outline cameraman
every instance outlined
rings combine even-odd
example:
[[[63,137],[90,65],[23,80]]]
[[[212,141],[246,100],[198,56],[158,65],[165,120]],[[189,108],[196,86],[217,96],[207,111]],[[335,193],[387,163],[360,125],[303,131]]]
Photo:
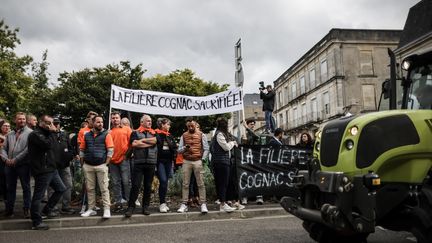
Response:
[[[263,109],[262,109],[265,113],[266,131],[267,133],[272,132],[275,130],[275,126],[274,121],[272,117],[272,113],[274,109],[275,96],[275,92],[273,90],[271,85],[267,85],[265,89],[263,84],[261,81],[260,93],[260,97],[263,101]]]

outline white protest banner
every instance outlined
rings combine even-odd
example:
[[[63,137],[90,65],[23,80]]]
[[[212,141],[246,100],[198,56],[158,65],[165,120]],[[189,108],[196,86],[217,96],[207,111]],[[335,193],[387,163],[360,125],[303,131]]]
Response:
[[[132,111],[142,113],[163,115],[176,116],[201,116],[218,114],[231,112],[243,109],[243,96],[242,89],[238,87],[230,90],[207,96],[197,97],[176,94],[144,90],[135,90],[123,88],[112,84],[111,89],[111,97],[110,104],[111,108],[115,108],[123,110]]]

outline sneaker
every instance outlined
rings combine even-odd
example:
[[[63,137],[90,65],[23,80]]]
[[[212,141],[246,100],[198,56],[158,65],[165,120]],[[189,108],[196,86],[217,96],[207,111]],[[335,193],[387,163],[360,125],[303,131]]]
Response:
[[[47,219],[59,218],[59,213],[57,213],[53,211],[48,211],[48,212],[45,210],[43,210],[41,214],[42,214],[42,219],[44,219],[49,218]]]
[[[247,205],[248,202],[247,197],[243,197],[241,201],[241,204],[246,205]]]
[[[128,207],[125,213],[125,217],[128,218],[130,218],[132,215],[134,211],[134,208],[132,207]]]
[[[150,215],[150,213],[149,206],[144,206],[142,210],[142,214],[145,215]]]
[[[123,208],[122,204],[120,203],[116,203],[114,206],[113,212],[118,213],[122,212]]]
[[[102,210],[101,209],[100,207],[95,206],[93,210],[98,211]]]
[[[72,208],[62,208],[60,212],[62,214],[64,214],[71,215],[75,213],[75,210]]]
[[[169,209],[166,204],[167,203],[164,203],[160,204],[160,205],[159,209],[160,213],[166,213],[170,210]]]
[[[234,208],[229,206],[228,204],[224,203],[224,204],[220,206],[220,210],[221,212],[225,212],[229,213],[234,211],[236,209]]]
[[[30,213],[28,208],[24,208],[23,210],[24,216],[25,219],[29,219],[30,217]]]
[[[126,204],[128,201],[122,198],[120,202],[122,204]]]
[[[86,217],[93,216],[97,215],[97,212],[95,210],[91,209],[88,210],[82,214],[81,213],[81,217]]]
[[[259,205],[263,205],[264,201],[263,203],[263,197],[261,196],[257,196],[256,199],[256,203]]]
[[[176,211],[179,213],[183,213],[188,211],[188,208],[186,204],[182,203],[180,206],[180,208]]]
[[[237,202],[234,204],[234,207],[238,210],[242,210],[246,207],[245,206]]]
[[[103,215],[102,218],[107,219],[111,217],[111,214],[110,209],[104,209]]]
[[[140,207],[141,205],[141,204],[138,199],[135,201],[135,203],[136,207]]]
[[[201,206],[201,213],[204,214],[208,213],[208,209],[207,208],[206,203],[202,203]]]
[[[81,208],[81,212],[80,210],[79,214],[84,214],[82,213],[86,212],[86,205],[83,205]]]
[[[219,199],[218,198],[215,202],[215,204],[220,205],[221,204]]]
[[[33,226],[32,225],[32,230],[48,230],[49,228],[49,226],[45,223],[42,222],[37,225]]]

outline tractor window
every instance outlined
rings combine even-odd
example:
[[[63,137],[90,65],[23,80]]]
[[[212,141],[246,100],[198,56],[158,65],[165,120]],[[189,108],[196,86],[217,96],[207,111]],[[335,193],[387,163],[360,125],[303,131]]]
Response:
[[[410,77],[412,81],[412,85],[410,89],[409,94],[408,109],[432,109],[432,63],[427,65],[419,66],[412,69],[410,73]]]

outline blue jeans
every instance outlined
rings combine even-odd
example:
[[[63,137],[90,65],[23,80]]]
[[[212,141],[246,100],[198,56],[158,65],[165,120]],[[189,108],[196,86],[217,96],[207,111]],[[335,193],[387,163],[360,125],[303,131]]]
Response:
[[[44,213],[49,213],[53,209],[60,199],[63,194],[66,190],[66,186],[63,183],[59,175],[57,169],[55,171],[34,176],[35,185],[34,189],[33,196],[31,203],[31,219],[34,227],[42,222],[41,210],[40,208],[42,200],[49,186],[54,189],[54,191],[51,196],[50,196],[46,205],[43,209]]]
[[[124,199],[128,201],[131,188],[130,169],[129,160],[125,160],[118,164],[112,164],[114,163],[109,164],[109,168],[113,185],[113,192],[114,202],[117,203],[121,203],[124,194]]]
[[[24,208],[30,208],[31,197],[30,180],[30,169],[28,165],[22,165],[17,167],[13,167],[5,166],[6,183],[7,193],[6,212],[14,212],[14,206],[16,199],[17,180],[19,177],[23,192],[23,196]]]
[[[157,167],[158,165],[157,170],[159,182],[160,183],[159,188],[159,194],[160,204],[165,203],[166,203],[166,196],[168,188],[168,179],[173,176],[172,175],[173,171],[172,161],[167,160],[169,161],[159,161]]]
[[[273,131],[272,132],[275,130],[275,126],[272,116],[272,111],[267,111],[266,109],[265,114],[266,129],[269,131]]]

